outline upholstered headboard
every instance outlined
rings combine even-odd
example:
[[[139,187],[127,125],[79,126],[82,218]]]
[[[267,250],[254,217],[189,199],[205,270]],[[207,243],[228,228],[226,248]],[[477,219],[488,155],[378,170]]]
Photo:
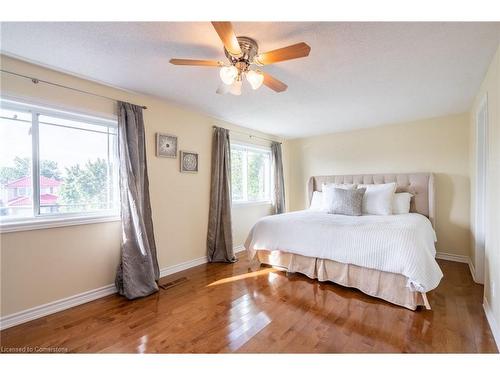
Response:
[[[379,184],[393,182],[397,182],[397,188],[396,192],[409,192],[414,195],[411,200],[410,212],[415,212],[427,216],[434,227],[435,210],[434,177],[432,173],[407,173],[403,174],[373,174],[317,176],[310,177],[308,185],[309,202],[314,191],[321,191],[323,183],[374,184]]]

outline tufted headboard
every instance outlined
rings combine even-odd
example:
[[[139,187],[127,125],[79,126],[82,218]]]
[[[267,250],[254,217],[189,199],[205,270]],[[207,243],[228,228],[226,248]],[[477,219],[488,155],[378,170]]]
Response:
[[[410,212],[414,212],[419,213],[428,217],[434,227],[435,213],[435,208],[434,177],[432,173],[404,173],[402,174],[373,174],[351,175],[311,176],[309,180],[308,185],[308,190],[309,202],[314,191],[321,191],[323,183],[336,183],[341,184],[345,183],[352,184],[378,184],[396,182],[397,186],[396,192],[409,192],[414,195],[411,200]]]

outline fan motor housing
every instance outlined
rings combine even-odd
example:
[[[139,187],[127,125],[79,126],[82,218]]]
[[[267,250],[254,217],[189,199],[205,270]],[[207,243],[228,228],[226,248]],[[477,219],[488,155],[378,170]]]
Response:
[[[232,56],[224,47],[224,52],[226,56],[230,61],[232,65],[238,66],[238,69],[245,68],[242,70],[246,70],[253,62],[255,57],[258,53],[258,46],[257,42],[253,39],[248,37],[241,36],[237,38],[242,54],[241,56]]]

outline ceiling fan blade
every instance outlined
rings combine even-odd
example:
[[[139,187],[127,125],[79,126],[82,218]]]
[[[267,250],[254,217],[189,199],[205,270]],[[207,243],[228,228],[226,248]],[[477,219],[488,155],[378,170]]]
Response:
[[[226,49],[231,55],[236,56],[241,56],[242,52],[239,44],[235,34],[233,30],[231,22],[212,22],[212,24],[224,45]]]
[[[286,90],[288,86],[284,83],[280,81],[272,76],[264,72],[263,75],[264,75],[264,79],[263,84],[265,85],[276,92],[282,92]]]
[[[219,61],[211,60],[207,60],[185,59],[180,59],[172,58],[174,59],[170,59],[170,63],[175,65],[196,66],[205,66],[216,67],[220,67],[224,65],[223,62]]]
[[[278,62],[304,57],[308,56],[312,47],[303,42],[296,44],[285,47],[267,52],[257,55],[254,60],[258,64],[262,65],[266,65]]]

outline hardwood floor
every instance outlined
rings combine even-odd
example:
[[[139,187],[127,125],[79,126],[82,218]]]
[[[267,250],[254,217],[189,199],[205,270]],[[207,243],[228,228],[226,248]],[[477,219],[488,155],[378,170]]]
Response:
[[[95,352],[212,353],[223,352],[286,353],[395,352],[450,352],[455,353],[498,352],[482,308],[482,287],[472,281],[467,265],[444,261],[438,261],[445,276],[439,287],[427,295],[434,310],[413,312],[365,295],[355,290],[328,283],[319,283],[299,274],[289,275],[281,271],[263,267],[255,271],[248,270],[247,258],[242,256],[239,262],[232,264],[206,264],[162,279],[161,284],[166,286],[158,294],[130,302],[116,294],[0,332],[2,348],[41,347],[64,352]]]

